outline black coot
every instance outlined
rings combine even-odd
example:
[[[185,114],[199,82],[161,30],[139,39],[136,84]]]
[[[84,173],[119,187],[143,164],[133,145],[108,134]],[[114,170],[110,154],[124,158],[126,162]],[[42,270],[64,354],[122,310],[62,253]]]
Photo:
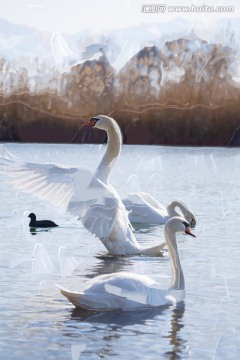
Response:
[[[28,216],[31,220],[29,224],[30,227],[33,228],[44,228],[57,227],[58,225],[52,221],[50,220],[43,220],[37,221],[36,219],[36,215],[34,213],[30,213]]]

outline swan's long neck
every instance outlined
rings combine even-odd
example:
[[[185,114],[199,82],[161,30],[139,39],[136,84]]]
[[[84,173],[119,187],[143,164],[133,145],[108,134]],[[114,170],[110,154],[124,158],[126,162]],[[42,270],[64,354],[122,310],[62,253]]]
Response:
[[[177,243],[176,238],[176,234],[171,232],[170,229],[165,228],[165,235],[166,241],[169,251],[172,262],[173,270],[172,277],[172,281],[170,285],[169,289],[180,290],[184,290],[185,288],[185,283],[183,271],[182,269],[178,251]]]
[[[122,144],[122,137],[120,129],[116,122],[112,119],[111,120],[106,129],[107,134],[108,138],[108,142],[106,151],[95,173],[96,177],[100,179],[102,181],[107,183],[110,174],[114,165],[117,160],[121,150]]]
[[[186,211],[186,208],[181,203],[177,201],[173,201],[167,208],[168,213],[170,217],[178,216],[181,215],[177,210],[176,208],[178,207],[182,212],[184,215]]]

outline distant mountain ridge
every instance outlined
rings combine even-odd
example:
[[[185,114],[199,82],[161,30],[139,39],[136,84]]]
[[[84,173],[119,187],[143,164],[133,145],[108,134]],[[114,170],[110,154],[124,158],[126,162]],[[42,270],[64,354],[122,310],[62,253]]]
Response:
[[[173,41],[177,38],[183,38],[187,34],[191,34],[192,26],[190,22],[179,18],[165,23],[160,22],[156,23],[146,23],[133,26],[129,28],[102,31],[101,33],[95,33],[89,28],[72,35],[56,32],[44,32],[29,26],[19,24],[15,24],[0,18],[0,54],[10,60],[16,60],[22,57],[40,58],[60,68],[66,64],[71,65],[80,61],[90,60],[102,47],[111,65],[118,71],[126,64],[128,60],[144,47],[156,45],[159,49],[166,41]],[[225,29],[222,33],[219,25],[219,33],[215,35],[223,46],[234,40],[231,36],[231,27],[225,18],[219,23],[224,25]],[[238,24],[236,21],[231,21],[232,27],[236,32]],[[240,51],[240,47],[236,51]]]

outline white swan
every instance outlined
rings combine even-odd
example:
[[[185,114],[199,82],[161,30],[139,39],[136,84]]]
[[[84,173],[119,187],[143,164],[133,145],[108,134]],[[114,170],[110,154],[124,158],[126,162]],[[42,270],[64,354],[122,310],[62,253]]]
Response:
[[[122,200],[123,204],[129,212],[129,219],[131,223],[156,224],[163,224],[167,222],[171,217],[183,215],[186,220],[190,223],[190,227],[193,228],[196,226],[196,220],[194,215],[187,205],[181,200],[176,200],[172,201],[170,205],[166,208],[149,194],[142,192],[136,192],[132,193],[129,193],[126,198]]]
[[[91,119],[85,126],[94,127],[105,130],[108,136],[108,145],[105,153],[94,175],[89,171],[83,168],[77,167],[61,167],[55,164],[41,164],[26,162],[15,157],[4,148],[4,156],[0,158],[0,168],[8,175],[12,177],[11,183],[18,188],[26,192],[31,193],[43,199],[50,201],[53,205],[62,207],[77,217],[82,219],[83,225],[91,232],[100,239],[110,253],[118,255],[137,254],[158,255],[165,244],[158,246],[145,249],[140,246],[134,235],[128,218],[128,214],[120,198],[115,190],[108,182],[109,175],[120,153],[122,142],[121,132],[118,125],[113,119],[103,115]]]
[[[121,272],[98,276],[89,281],[81,292],[76,292],[67,290],[57,285],[63,295],[77,307],[88,310],[100,311],[119,310],[134,310],[162,306],[182,301],[184,300],[185,292],[185,283],[184,276],[180,261],[175,233],[184,231],[186,233],[195,237],[195,235],[191,233],[189,225],[184,218],[178,217],[174,217],[167,222],[164,229],[166,242],[168,247],[173,266],[172,281],[168,289],[162,290],[159,284],[148,276],[136,274],[129,272]]]
[[[166,208],[159,202],[153,198],[150,194],[142,192],[132,193],[128,194],[126,199],[122,200],[123,204],[129,212],[129,218],[130,222],[149,224],[164,224],[171,217],[183,215],[193,229],[196,225],[196,219],[189,207],[181,200],[175,200]],[[112,118],[101,115],[93,118],[84,126],[86,126],[98,128],[106,131],[108,136],[108,145],[107,150],[98,167],[95,173],[96,177],[106,183],[108,183],[110,173],[120,153],[122,145],[122,136],[118,125]],[[180,209],[180,212],[177,210]]]

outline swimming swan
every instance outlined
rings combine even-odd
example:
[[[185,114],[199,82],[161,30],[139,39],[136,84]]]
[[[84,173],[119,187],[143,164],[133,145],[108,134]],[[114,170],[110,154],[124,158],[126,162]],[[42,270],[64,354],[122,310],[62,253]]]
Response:
[[[190,223],[190,227],[193,228],[196,226],[196,220],[194,215],[187,205],[181,200],[175,200],[170,203],[166,208],[149,194],[142,192],[134,192],[128,194],[126,198],[122,200],[123,204],[129,212],[129,219],[131,223],[139,223],[156,225],[157,224],[163,224],[167,222],[171,217],[178,216],[183,216]]]
[[[65,289],[58,285],[57,286],[65,297],[77,307],[86,310],[100,311],[119,310],[127,311],[128,310],[137,310],[147,308],[158,307],[183,301],[185,296],[185,283],[184,276],[180,261],[176,238],[176,233],[184,231],[185,233],[195,237],[195,235],[191,233],[189,225],[184,218],[178,217],[173,217],[166,223],[164,231],[166,243],[168,247],[172,263],[173,272],[172,275],[172,281],[168,289],[162,290],[159,284],[148,276],[136,274],[129,272],[119,272],[95,277],[88,282],[81,292],[76,292]]]

